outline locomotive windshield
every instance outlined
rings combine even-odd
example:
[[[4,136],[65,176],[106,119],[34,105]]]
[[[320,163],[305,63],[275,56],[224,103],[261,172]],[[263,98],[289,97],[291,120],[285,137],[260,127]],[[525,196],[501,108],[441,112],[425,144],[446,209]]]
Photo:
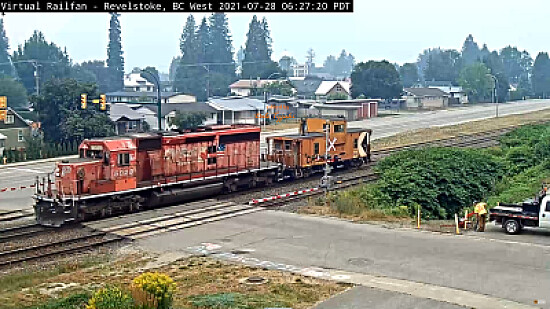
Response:
[[[103,157],[103,151],[101,150],[87,150],[81,149],[80,152],[80,158],[100,159],[104,158]]]

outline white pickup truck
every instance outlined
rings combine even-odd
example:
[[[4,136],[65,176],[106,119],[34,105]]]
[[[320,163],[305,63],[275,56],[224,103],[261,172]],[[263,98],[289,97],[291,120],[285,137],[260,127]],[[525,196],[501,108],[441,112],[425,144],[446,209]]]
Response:
[[[495,221],[496,224],[501,224],[507,234],[519,234],[524,227],[533,227],[537,228],[550,229],[550,195],[546,195],[544,190],[543,192],[539,197],[532,201],[528,201],[517,204],[507,204],[501,203],[497,206],[489,210],[489,221]]]

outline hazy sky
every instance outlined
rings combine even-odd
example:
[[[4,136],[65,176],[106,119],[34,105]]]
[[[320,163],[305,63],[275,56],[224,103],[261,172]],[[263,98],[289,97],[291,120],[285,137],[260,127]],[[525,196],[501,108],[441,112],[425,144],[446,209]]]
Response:
[[[315,62],[320,66],[329,54],[338,55],[343,48],[349,51],[360,61],[385,59],[400,63],[415,61],[421,51],[429,47],[460,48],[466,36],[471,33],[479,44],[487,43],[490,49],[500,49],[510,44],[531,52],[533,59],[538,52],[550,50],[548,12],[550,8],[550,0],[465,0],[457,1],[435,0],[355,0],[355,13],[266,14],[273,38],[274,60],[278,60],[285,49],[300,62],[304,62],[307,49],[312,47],[317,55]],[[33,30],[38,29],[44,33],[47,40],[67,48],[70,57],[76,62],[96,59],[105,60],[108,39],[109,15],[105,13],[86,14],[52,13],[7,13],[4,18],[5,26],[12,50],[31,36]],[[167,72],[171,59],[179,54],[179,39],[188,13],[126,13],[121,16],[122,42],[127,72],[134,67],[156,66],[160,71]],[[234,13],[228,16],[235,51],[244,44],[248,27],[252,14]],[[197,14],[195,19],[200,20],[203,14]]]

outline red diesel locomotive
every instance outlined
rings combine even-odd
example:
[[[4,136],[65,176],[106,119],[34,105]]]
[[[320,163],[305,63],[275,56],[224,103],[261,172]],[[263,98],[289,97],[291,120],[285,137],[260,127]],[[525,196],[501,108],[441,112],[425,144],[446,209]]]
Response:
[[[79,147],[79,158],[57,162],[54,180],[37,183],[37,192],[35,196],[35,215],[39,224],[51,226],[59,226],[68,222],[81,221],[186,201],[241,189],[267,185],[279,180],[307,176],[303,174],[292,173],[290,178],[288,161],[271,162],[278,154],[275,149],[261,160],[260,149],[260,127],[252,125],[215,125],[202,127],[191,132],[138,133],[122,136],[84,140]],[[344,160],[331,160],[333,166],[349,165],[347,161],[368,160],[370,145],[355,142],[354,148],[348,156],[343,156],[345,149],[337,150]],[[358,132],[344,131],[346,143],[350,148]],[[303,119],[301,128],[306,128],[311,119]],[[319,134],[301,131],[302,136]],[[345,120],[339,119],[338,124],[346,126]],[[294,152],[307,150],[297,148]]]

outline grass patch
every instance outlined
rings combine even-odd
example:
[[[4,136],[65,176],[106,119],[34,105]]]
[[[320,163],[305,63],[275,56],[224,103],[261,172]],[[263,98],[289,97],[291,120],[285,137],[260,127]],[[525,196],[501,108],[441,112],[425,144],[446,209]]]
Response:
[[[79,294],[74,294],[64,298],[60,299],[54,299],[47,302],[45,304],[25,307],[22,309],[82,309],[87,303],[91,295],[90,293],[77,293]],[[20,306],[16,308],[21,308]]]

